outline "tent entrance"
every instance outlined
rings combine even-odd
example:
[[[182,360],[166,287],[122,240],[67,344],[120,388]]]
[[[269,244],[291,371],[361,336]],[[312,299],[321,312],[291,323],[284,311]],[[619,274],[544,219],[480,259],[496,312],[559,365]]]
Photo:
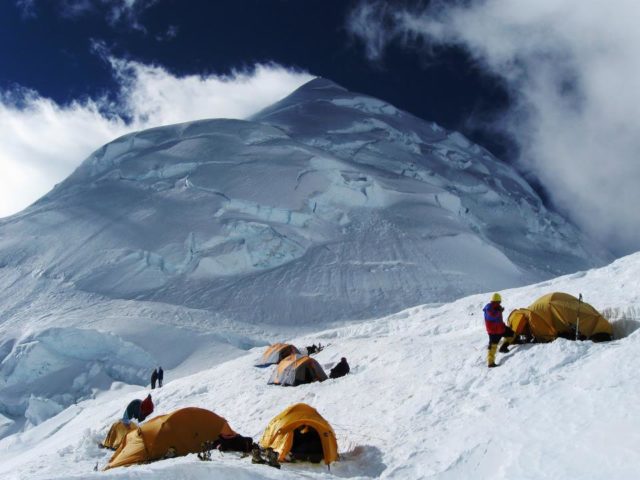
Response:
[[[320,436],[314,428],[304,425],[295,429],[292,446],[290,452],[292,459],[317,463],[321,462],[324,458],[324,454]]]

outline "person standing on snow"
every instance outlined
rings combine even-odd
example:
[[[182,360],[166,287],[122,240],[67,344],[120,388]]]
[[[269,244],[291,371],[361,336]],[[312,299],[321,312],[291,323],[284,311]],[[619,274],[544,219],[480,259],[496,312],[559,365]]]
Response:
[[[160,365],[157,370],[158,388],[161,388],[163,383],[163,375],[164,373],[162,368]]]
[[[483,308],[486,330],[489,337],[487,360],[487,364],[489,368],[496,367],[495,358],[499,343],[502,337],[506,337],[500,349],[501,354],[509,351],[508,349],[509,339],[513,334],[510,328],[504,324],[502,313],[504,309],[501,305],[501,295],[498,293],[494,293],[490,302]]]
[[[126,425],[130,424],[131,420],[135,419],[141,422],[145,420],[147,416],[153,413],[154,407],[150,393],[144,400],[136,399],[129,403],[123,415],[122,422]]]
[[[154,369],[151,375],[151,389],[155,389],[157,380],[158,380],[158,373],[157,369]]]

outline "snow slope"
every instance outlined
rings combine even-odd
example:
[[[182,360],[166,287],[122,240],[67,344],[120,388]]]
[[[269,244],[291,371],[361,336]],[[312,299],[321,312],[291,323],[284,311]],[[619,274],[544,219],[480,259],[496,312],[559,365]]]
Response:
[[[223,415],[235,430],[258,439],[270,419],[290,404],[303,400],[317,408],[336,428],[342,460],[327,471],[324,467],[302,464],[284,465],[281,471],[252,463],[235,455],[214,453],[211,462],[202,462],[192,456],[94,474],[94,465],[104,466],[110,455],[96,446],[129,399],[147,394],[144,389],[122,384],[70,407],[25,432],[0,440],[0,477],[21,479],[160,478],[200,479],[311,478],[459,479],[480,478],[505,479],[635,479],[640,468],[640,417],[636,414],[640,385],[637,373],[640,368],[640,289],[640,253],[620,259],[605,268],[577,273],[527,287],[502,291],[506,309],[528,305],[541,295],[555,290],[584,295],[586,301],[615,317],[616,341],[599,344],[558,340],[549,344],[517,346],[508,354],[499,356],[500,368],[490,370],[485,367],[486,337],[480,310],[490,294],[475,295],[447,304],[418,306],[384,318],[369,320],[290,339],[299,346],[320,340],[330,345],[316,357],[327,367],[346,355],[353,369],[346,378],[292,388],[265,385],[270,372],[252,366],[263,350],[259,347],[225,363],[209,362],[210,368],[194,375],[170,379],[163,389],[154,391],[158,415],[183,406],[202,406]]]
[[[184,376],[239,356],[258,346],[363,319],[380,317],[420,303],[449,301],[476,292],[519,285],[602,264],[609,256],[583,238],[572,225],[545,209],[537,195],[516,172],[461,136],[409,115],[379,100],[349,92],[325,79],[316,79],[248,121],[217,119],[156,128],[121,137],[97,150],[67,179],[29,208],[0,223],[0,438],[28,429],[73,405],[95,397],[115,384],[144,385],[153,366],[162,365],[171,377]]]

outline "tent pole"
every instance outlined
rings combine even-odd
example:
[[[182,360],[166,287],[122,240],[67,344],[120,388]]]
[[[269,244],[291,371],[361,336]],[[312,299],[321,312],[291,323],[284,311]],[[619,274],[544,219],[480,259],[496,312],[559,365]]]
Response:
[[[580,292],[579,296],[579,300],[577,312],[577,316],[576,335],[575,340],[577,341],[579,338],[579,332],[580,312],[580,308],[582,301],[582,295]]]

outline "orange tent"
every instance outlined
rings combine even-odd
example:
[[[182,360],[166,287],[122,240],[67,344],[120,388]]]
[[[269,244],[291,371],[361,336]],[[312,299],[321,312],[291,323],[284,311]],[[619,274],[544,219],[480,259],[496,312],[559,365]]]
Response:
[[[116,450],[129,432],[133,430],[137,429],[137,424],[134,422],[129,423],[128,425],[121,421],[113,423],[110,429],[101,445],[106,448]]]
[[[311,383],[317,381],[325,381],[328,377],[318,362],[314,359],[308,356],[292,354],[283,360],[278,364],[271,377],[268,384],[273,384],[285,386],[295,386],[306,383]]]
[[[111,458],[105,469],[129,465],[200,452],[205,442],[217,440],[220,435],[230,436],[235,434],[225,419],[205,409],[191,407],[177,410],[169,414],[156,417],[139,426],[136,430],[129,432]]]
[[[282,360],[292,354],[300,354],[299,350],[294,346],[289,344],[281,343],[277,343],[268,347],[263,354],[260,361],[256,366],[267,366],[273,364],[278,364]]]
[[[319,437],[321,449],[318,453],[320,458],[327,464],[336,461],[338,457],[338,448],[335,433],[330,424],[312,407],[302,402],[289,407],[271,420],[260,441],[260,445],[264,448],[271,448],[279,454],[279,461],[284,461],[290,452],[295,452],[297,447],[296,440],[300,431],[313,430]]]
[[[508,323],[517,336],[522,335],[529,337],[538,342],[546,342],[551,341],[559,337],[575,339],[577,327],[579,331],[579,338],[588,339],[595,341],[612,340],[612,326],[595,308],[573,296],[562,292],[554,292],[541,297],[528,307],[514,310],[509,316]]]

